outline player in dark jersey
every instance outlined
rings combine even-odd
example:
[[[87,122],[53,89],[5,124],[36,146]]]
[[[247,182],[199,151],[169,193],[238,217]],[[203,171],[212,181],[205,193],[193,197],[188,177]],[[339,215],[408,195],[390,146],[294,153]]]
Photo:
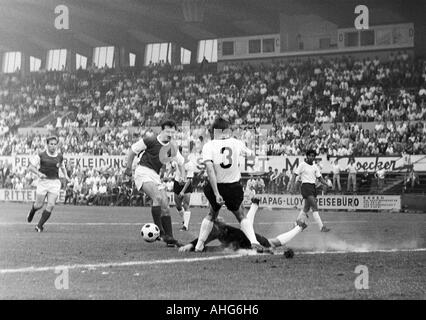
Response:
[[[214,240],[219,240],[223,248],[229,248],[234,250],[243,249],[252,249],[251,243],[247,237],[241,229],[225,224],[223,218],[217,217],[214,221],[212,230],[205,242],[206,244]],[[301,231],[306,228],[306,224],[300,221],[293,229],[274,238],[268,239],[263,236],[256,233],[255,234],[257,240],[264,248],[273,249],[281,246],[285,246],[292,239]],[[198,238],[179,248],[180,253],[181,252],[195,251],[195,247],[198,241]],[[251,211],[255,208],[256,212],[259,204],[259,199],[252,199]],[[287,258],[291,258],[294,254],[292,249],[286,248],[284,254]],[[273,252],[271,250],[267,250],[268,254]]]
[[[29,166],[29,171],[36,175],[39,179],[37,183],[36,196],[36,200],[33,204],[31,209],[27,216],[27,221],[31,223],[37,210],[42,209],[46,196],[47,198],[47,205],[41,216],[40,220],[35,228],[36,232],[42,232],[44,229],[44,225],[49,218],[59,196],[61,185],[59,178],[59,169],[61,169],[65,179],[69,182],[70,180],[63,162],[63,155],[57,152],[58,138],[55,136],[51,136],[46,139],[47,143],[47,149],[31,159],[31,162]]]
[[[172,138],[176,131],[176,123],[171,120],[166,120],[161,123],[161,132],[157,135],[144,137],[132,145],[127,156],[127,166],[125,174],[132,177],[132,169],[133,161],[136,155],[141,155],[139,163],[136,168],[134,174],[134,179],[137,190],[143,190],[153,201],[151,210],[154,223],[159,227],[161,239],[169,246],[179,245],[179,243],[173,236],[172,224],[169,209],[169,203],[164,184],[161,182],[160,173],[161,168],[166,164],[174,160],[179,164],[179,169],[183,171],[183,165],[184,161],[183,157],[178,151],[176,145],[172,143]]]

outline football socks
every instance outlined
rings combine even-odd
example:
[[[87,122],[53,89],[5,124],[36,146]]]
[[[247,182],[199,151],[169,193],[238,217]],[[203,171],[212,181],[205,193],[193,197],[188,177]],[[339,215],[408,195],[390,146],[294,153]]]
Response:
[[[313,216],[315,220],[318,225],[320,230],[322,229],[323,225],[323,224],[319,215],[319,212],[318,211],[314,211],[313,214]]]
[[[250,208],[247,214],[247,218],[253,225],[254,221],[255,215],[257,211],[259,206],[257,204],[253,203],[252,203]]]
[[[204,218],[201,224],[198,240],[196,245],[195,248],[196,251],[202,251],[204,248],[204,244],[211,231],[213,227],[213,222],[206,218]]]
[[[284,245],[294,238],[296,235],[302,231],[302,229],[300,226],[296,226],[291,230],[285,233],[281,234],[276,237],[282,245]]]
[[[161,207],[159,206],[153,206],[151,209],[151,211],[154,223],[157,225],[160,230],[160,236],[163,236],[165,233],[164,226],[163,228],[161,217]]]
[[[169,216],[161,216],[161,219],[162,225],[164,229],[165,234],[173,238],[173,232],[172,225],[171,216],[167,215]]]
[[[189,211],[184,211],[183,213],[184,227],[185,225],[186,229],[189,229],[189,223],[191,215],[191,212]]]
[[[42,215],[39,221],[38,226],[40,228],[44,227],[43,226],[50,217],[51,216],[51,212],[50,212],[46,210],[45,209],[42,213]]]
[[[257,241],[253,227],[253,224],[249,219],[245,218],[243,219],[242,219],[240,223],[241,229],[247,237],[249,239],[250,243],[259,244],[259,242]]]

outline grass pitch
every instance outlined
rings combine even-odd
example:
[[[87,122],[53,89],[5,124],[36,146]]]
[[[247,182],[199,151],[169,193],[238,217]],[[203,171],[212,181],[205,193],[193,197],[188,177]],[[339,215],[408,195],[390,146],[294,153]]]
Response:
[[[312,221],[306,229],[287,245],[295,250],[294,259],[285,259],[279,250],[276,255],[261,255],[245,250],[238,252],[217,250],[218,242],[209,243],[209,253],[180,253],[174,248],[167,248],[163,242],[147,243],[141,237],[139,231],[143,224],[152,220],[149,208],[57,206],[47,224],[44,233],[39,234],[35,232],[32,224],[26,223],[26,215],[31,205],[18,203],[0,203],[0,299],[200,299],[205,300],[228,299],[426,299],[426,214],[321,212],[321,216],[326,225],[333,230],[329,233],[320,233],[316,224]],[[255,219],[255,231],[267,237],[273,237],[290,229],[298,213],[295,209],[274,211],[260,208]],[[176,210],[171,208],[175,238],[186,243],[197,237],[201,220],[205,215],[207,209],[193,208],[189,232],[179,232],[181,222]],[[368,289],[360,290],[355,289],[355,280],[360,275],[354,272],[358,265],[366,266],[368,270]],[[65,266],[68,278],[68,289],[57,289],[58,283],[65,285],[57,278],[64,275]],[[224,210],[221,214],[227,222],[237,226],[236,220],[230,212]],[[36,213],[34,222],[38,221],[40,213]]]

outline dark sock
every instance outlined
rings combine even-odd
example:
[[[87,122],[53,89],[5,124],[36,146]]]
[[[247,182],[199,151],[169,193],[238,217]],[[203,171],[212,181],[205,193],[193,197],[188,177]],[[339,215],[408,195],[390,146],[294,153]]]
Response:
[[[153,220],[160,230],[160,236],[163,236],[165,233],[161,218],[161,207],[159,206],[153,206],[151,209]]]
[[[38,227],[43,227],[43,226],[49,218],[51,214],[52,213],[46,210],[44,210],[40,219],[39,224],[38,222]]]
[[[34,213],[39,209],[34,208],[34,203],[33,203],[30,213],[32,215],[36,214]]]
[[[165,234],[170,236],[173,237],[173,231],[172,227],[171,216],[162,216],[161,218],[162,224],[164,228]]]

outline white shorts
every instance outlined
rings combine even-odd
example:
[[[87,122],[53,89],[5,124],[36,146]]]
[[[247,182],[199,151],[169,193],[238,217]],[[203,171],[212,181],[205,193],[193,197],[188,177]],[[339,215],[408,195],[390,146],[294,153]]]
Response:
[[[37,183],[36,194],[39,195],[44,195],[44,196],[48,193],[53,193],[51,194],[59,195],[61,187],[61,183],[59,179],[39,179]]]
[[[144,183],[151,182],[157,185],[159,190],[164,189],[165,189],[165,186],[161,181],[159,174],[157,173],[152,169],[144,166],[138,165],[135,171],[135,179],[134,177],[136,187],[138,191],[141,189]]]

